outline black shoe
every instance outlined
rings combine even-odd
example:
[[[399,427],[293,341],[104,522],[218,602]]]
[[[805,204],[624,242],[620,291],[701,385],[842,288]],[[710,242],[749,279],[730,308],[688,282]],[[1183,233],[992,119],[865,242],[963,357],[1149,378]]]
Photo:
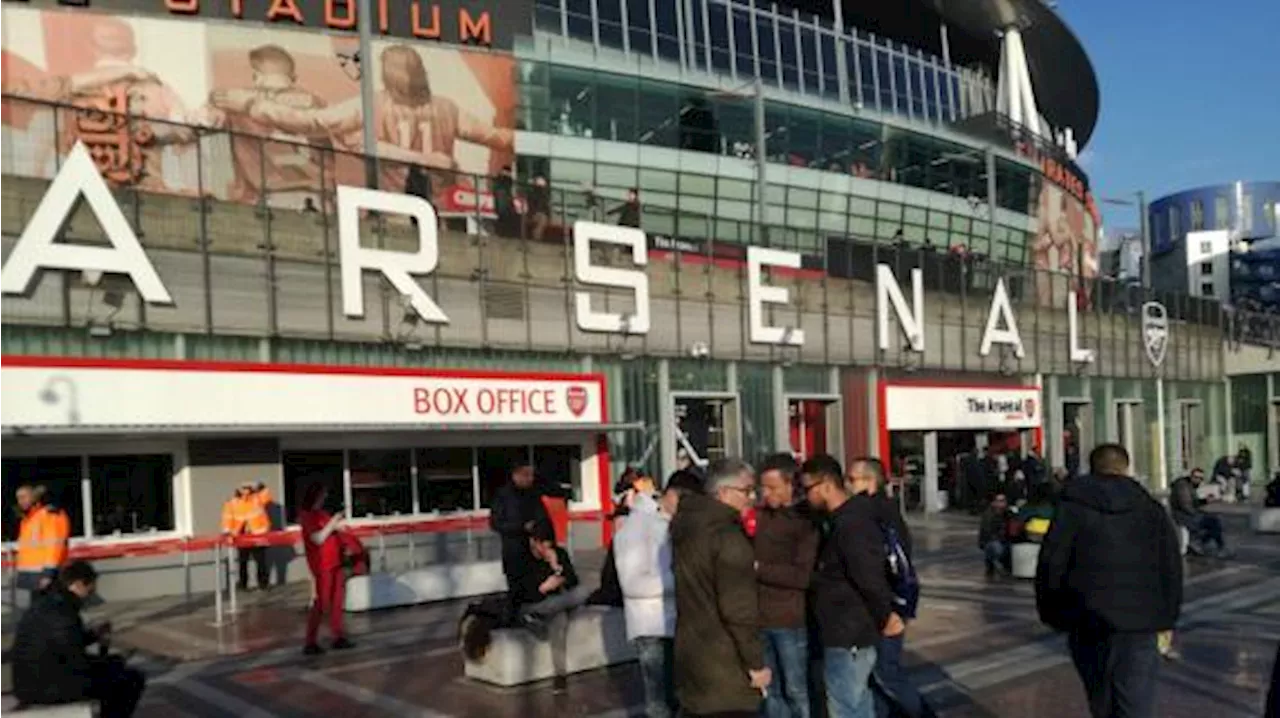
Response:
[[[303,654],[307,656],[316,656],[324,654],[324,649],[317,644],[307,644],[303,650]]]
[[[560,695],[567,693],[567,677],[560,675],[554,677],[552,689],[553,694]]]
[[[331,642],[331,648],[334,650],[345,650],[353,648],[355,644],[345,637],[339,637]]]

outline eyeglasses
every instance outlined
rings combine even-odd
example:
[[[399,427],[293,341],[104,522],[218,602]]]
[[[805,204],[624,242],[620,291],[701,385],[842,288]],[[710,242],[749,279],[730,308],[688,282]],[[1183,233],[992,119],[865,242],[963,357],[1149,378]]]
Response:
[[[754,486],[725,486],[724,488],[742,493],[743,495],[748,497],[756,495],[757,491]]]

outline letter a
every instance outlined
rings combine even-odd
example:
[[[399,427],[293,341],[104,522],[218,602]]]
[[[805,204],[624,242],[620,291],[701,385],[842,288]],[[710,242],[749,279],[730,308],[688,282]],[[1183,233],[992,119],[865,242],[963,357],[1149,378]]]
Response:
[[[4,294],[28,294],[40,268],[123,274],[128,275],[144,300],[156,304],[173,304],[172,299],[82,142],[77,142],[41,200],[0,273],[0,286]],[[55,242],[56,237],[74,209],[77,199],[82,196],[93,211],[111,247],[75,245]]]
[[[988,356],[995,342],[1012,346],[1016,357],[1020,359],[1024,357],[1025,353],[1015,317],[1012,311],[1003,276],[997,281],[979,351],[981,356]],[[999,325],[1002,319],[1005,327],[1000,329]]]

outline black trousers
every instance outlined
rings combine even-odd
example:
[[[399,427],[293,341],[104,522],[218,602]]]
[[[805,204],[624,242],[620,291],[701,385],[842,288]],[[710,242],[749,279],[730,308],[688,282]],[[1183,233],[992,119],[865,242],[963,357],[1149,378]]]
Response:
[[[252,559],[255,564],[257,584],[258,588],[268,588],[270,581],[270,568],[266,560],[266,547],[252,547],[238,548],[237,553],[239,568],[238,587],[243,590],[248,588],[248,563]]]
[[[1068,635],[1068,644],[1073,661],[1084,686],[1092,718],[1154,718],[1159,665],[1160,659],[1157,647],[1157,633],[1124,633],[1087,631]]]

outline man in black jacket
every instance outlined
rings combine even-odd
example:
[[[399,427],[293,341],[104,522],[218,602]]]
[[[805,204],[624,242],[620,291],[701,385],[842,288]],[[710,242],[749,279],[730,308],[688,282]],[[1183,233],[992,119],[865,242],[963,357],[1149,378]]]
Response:
[[[1178,537],[1163,507],[1129,476],[1128,451],[1118,444],[1102,444],[1090,454],[1091,476],[1074,478],[1065,488],[1052,525],[1041,547],[1036,580],[1037,605],[1042,622],[1067,634],[1071,655],[1083,683],[1093,718],[1140,718],[1154,716],[1158,666],[1157,632],[1173,629],[1182,603],[1182,564]]]
[[[42,594],[18,622],[12,647],[14,692],[22,705],[49,705],[93,700],[100,701],[102,718],[127,718],[132,715],[145,687],[145,677],[139,672],[125,667],[121,660],[108,657],[91,657],[88,652],[89,646],[107,641],[110,631],[109,623],[89,631],[79,615],[83,604],[95,592],[97,573],[86,561],[74,561],[62,568],[55,584]]]
[[[502,551],[502,567],[510,589],[514,589],[518,577],[524,574],[526,566],[531,560],[529,540],[535,527],[541,524],[551,525],[550,515],[542,501],[542,492],[535,487],[535,474],[530,464],[519,464],[512,469],[511,482],[500,489],[493,499],[490,522],[493,530],[500,535]]]
[[[866,494],[850,496],[839,461],[828,455],[817,455],[805,462],[801,470],[806,498],[814,508],[830,516],[830,530],[819,552],[817,565],[812,579],[813,605],[823,642],[828,713],[831,718],[871,718],[874,714],[874,704],[869,683],[876,661],[877,646],[883,637],[900,636],[906,628],[903,621],[892,609],[893,596],[886,574],[886,557],[882,534],[877,522],[877,498]]]

